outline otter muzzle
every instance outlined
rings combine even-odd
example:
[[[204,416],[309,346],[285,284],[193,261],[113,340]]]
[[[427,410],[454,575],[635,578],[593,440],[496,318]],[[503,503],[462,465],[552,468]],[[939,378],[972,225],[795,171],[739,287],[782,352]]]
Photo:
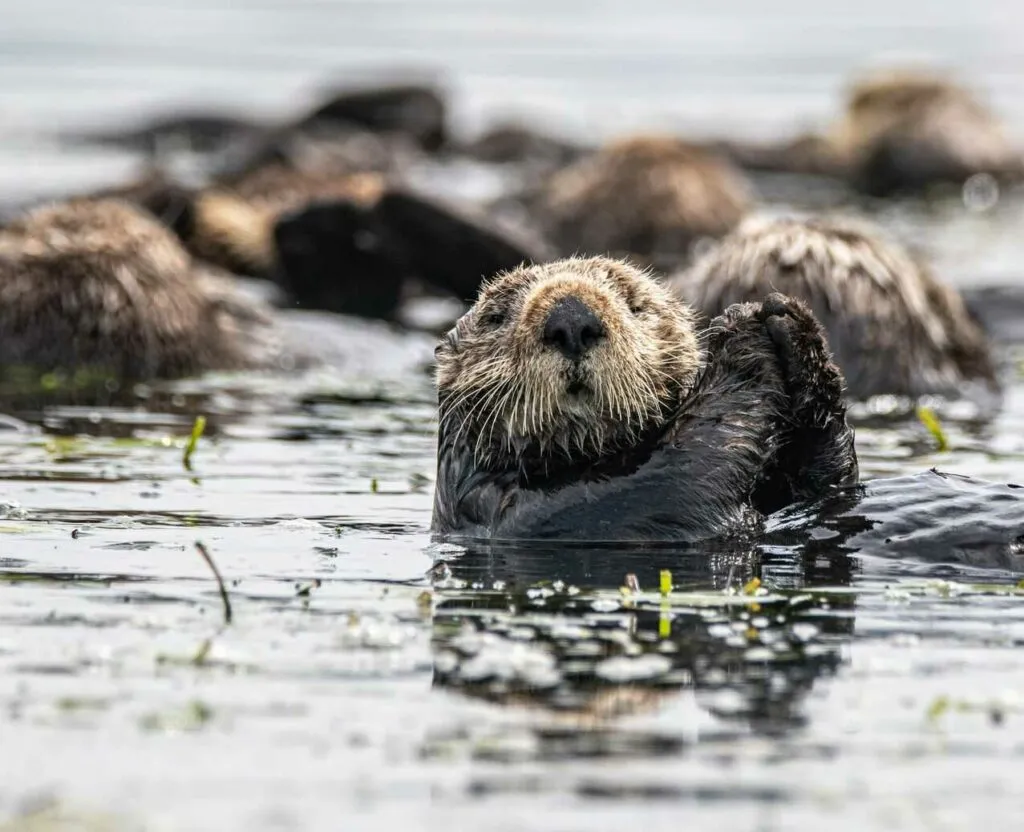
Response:
[[[601,320],[593,310],[577,297],[569,295],[558,300],[549,310],[544,326],[542,338],[544,345],[553,348],[572,361],[578,361],[606,337],[606,330]]]

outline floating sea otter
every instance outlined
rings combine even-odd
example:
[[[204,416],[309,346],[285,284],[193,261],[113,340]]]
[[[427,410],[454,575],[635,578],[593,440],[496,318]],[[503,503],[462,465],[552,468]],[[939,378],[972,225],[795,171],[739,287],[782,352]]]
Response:
[[[870,224],[850,219],[767,219],[749,218],[671,283],[681,297],[710,318],[722,313],[731,304],[756,300],[775,290],[805,302],[821,323],[853,397],[862,399],[876,394],[961,396],[973,386],[980,392],[995,395],[998,391],[994,362],[986,335],[956,290],[938,281],[930,271]]]
[[[91,373],[121,381],[176,377],[217,369],[239,369],[254,365],[258,332],[270,327],[262,307],[237,294],[229,281],[195,265],[173,234],[150,217],[126,203],[110,200],[77,200],[39,208],[0,230],[0,368],[4,371]]]
[[[961,184],[974,174],[987,174],[999,179],[1019,179],[1024,173],[1024,157],[1009,141],[998,118],[971,91],[938,74],[924,71],[889,71],[858,80],[851,89],[843,117],[823,135],[808,135],[780,145],[768,146],[725,142],[718,146],[744,167],[757,170],[820,174],[841,178],[856,188],[876,197],[905,192],[920,192],[933,185],[944,183]]]
[[[138,202],[172,227],[195,256],[241,276],[269,277],[278,283],[294,306],[385,319],[395,318],[414,281],[466,301],[474,296],[483,278],[537,258],[542,248],[532,242],[526,243],[452,207],[444,206],[391,183],[386,177],[373,173],[305,171],[274,163],[198,191],[190,191],[157,174],[113,193]]]
[[[775,293],[763,303],[734,306],[699,334],[689,308],[658,283],[626,263],[604,258],[566,260],[516,270],[493,279],[438,347],[439,443],[433,531],[446,536],[524,539],[693,540],[755,528],[760,514],[857,478],[852,432],[846,423],[841,375],[832,363],[819,325],[803,305]]]
[[[561,255],[608,255],[633,258],[667,271],[689,261],[694,244],[703,239],[721,237],[735,226],[753,203],[753,190],[741,173],[723,158],[682,141],[666,137],[639,137],[612,143],[553,174],[533,201],[537,220]]]

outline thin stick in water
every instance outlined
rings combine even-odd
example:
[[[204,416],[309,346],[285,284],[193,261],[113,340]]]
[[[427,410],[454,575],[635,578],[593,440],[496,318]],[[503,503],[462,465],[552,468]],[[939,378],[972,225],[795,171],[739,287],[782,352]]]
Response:
[[[217,582],[224,610],[224,618],[225,624],[230,624],[232,620],[232,609],[226,587],[221,575],[206,546],[200,541],[195,541],[195,547],[212,571]]]

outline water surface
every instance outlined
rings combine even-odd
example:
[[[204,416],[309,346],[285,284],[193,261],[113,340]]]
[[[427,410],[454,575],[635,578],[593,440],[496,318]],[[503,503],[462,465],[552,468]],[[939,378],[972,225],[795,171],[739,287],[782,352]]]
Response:
[[[383,332],[372,349],[330,370],[292,378],[218,377],[150,390],[147,407],[48,407],[29,424],[0,426],[0,814],[12,828],[165,829],[473,828],[574,830],[641,824],[648,828],[967,830],[1017,817],[1024,750],[1024,599],[1007,575],[961,574],[840,557],[806,565],[783,553],[659,552],[496,553],[430,549],[428,537],[435,421],[424,340]],[[40,134],[55,127],[107,124],[173,104],[228,104],[241,111],[278,116],[310,99],[315,83],[406,67],[439,73],[452,91],[458,125],[469,132],[502,113],[529,113],[572,134],[604,136],[642,125],[709,134],[780,135],[829,118],[848,73],[881,54],[909,54],[938,58],[986,90],[1014,129],[1024,134],[1024,16],[1015,4],[860,3],[855,10],[790,0],[784,4],[553,3],[465,0],[342,2],[92,2],[44,1],[7,7],[0,36],[0,178],[6,198],[85,187],[129,175],[139,160],[113,151],[59,149]],[[866,477],[917,472],[933,466],[1001,481],[1024,481],[1024,390],[1014,356],[1007,355],[1010,389],[999,413],[940,409],[953,451],[940,454],[922,425],[861,412],[858,444]],[[962,204],[874,206],[880,220],[936,257],[943,274],[961,283],[1017,280],[1024,266],[1021,201],[1006,197],[992,212],[970,213]],[[225,578],[234,620],[226,627],[221,597],[195,542],[205,545]],[[182,465],[183,442],[199,412],[210,420],[189,472]],[[659,570],[670,570],[675,588],[660,594]],[[621,591],[632,573],[640,588]]]

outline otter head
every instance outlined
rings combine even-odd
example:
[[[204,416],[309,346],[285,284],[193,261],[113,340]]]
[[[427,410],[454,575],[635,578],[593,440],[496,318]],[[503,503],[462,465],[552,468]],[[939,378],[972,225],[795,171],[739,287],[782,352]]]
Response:
[[[562,260],[539,266],[525,266],[497,276],[482,288],[477,301],[440,343],[436,351],[442,442],[469,444],[480,466],[493,470],[546,468],[551,461],[587,462],[633,444],[662,426],[674,406],[693,383],[701,362],[691,310],[650,277],[626,263],[604,258]]]

